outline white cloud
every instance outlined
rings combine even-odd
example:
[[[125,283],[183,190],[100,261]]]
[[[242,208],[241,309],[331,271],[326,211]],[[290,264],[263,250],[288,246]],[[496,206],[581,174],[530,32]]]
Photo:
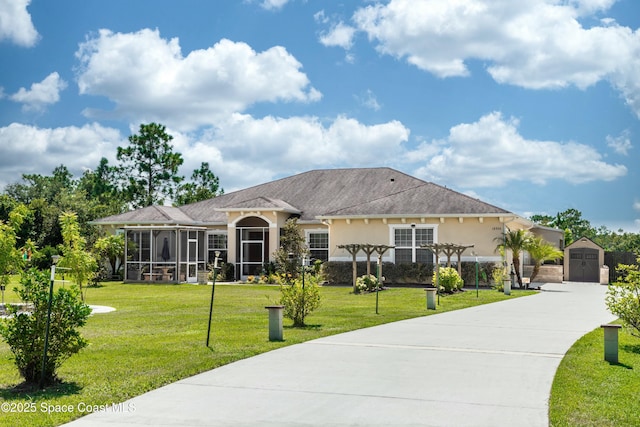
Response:
[[[423,144],[415,153],[409,153],[414,158],[421,158],[421,150],[430,152],[426,164],[419,168],[416,174],[438,182],[445,182],[465,188],[494,187],[505,186],[514,181],[531,182],[538,185],[543,185],[553,180],[561,180],[578,184],[597,180],[610,181],[625,175],[627,171],[626,166],[609,164],[603,161],[601,155],[592,147],[574,142],[565,142],[529,140],[518,134],[518,121],[512,118],[507,120],[497,111],[481,117],[477,122],[453,126],[446,139]]]
[[[573,6],[577,10],[579,14],[583,15],[587,15],[591,14],[595,12],[608,10],[617,0],[569,0],[569,4]]]
[[[31,47],[36,44],[39,36],[32,22],[31,17],[27,10],[27,6],[30,4],[31,0],[0,0],[0,42],[4,40],[8,40],[18,45],[26,47]]]
[[[408,140],[409,130],[399,122],[395,121],[374,125],[365,125],[354,119],[340,116],[326,123],[315,117],[302,117],[282,118],[269,116],[257,119],[247,115],[235,114],[199,138],[189,150],[195,153],[207,153],[225,166],[214,173],[219,175],[227,191],[270,180],[275,176],[294,173],[316,168],[369,166],[401,155],[403,151],[402,144]],[[203,156],[185,156],[185,171],[198,166]]]
[[[247,44],[223,39],[210,48],[190,52],[186,57],[182,55],[178,39],[162,39],[158,31],[145,29],[135,33],[114,33],[108,30],[102,30],[82,44],[76,54],[81,63],[78,73],[78,83],[81,94],[106,96],[116,104],[115,115],[130,117],[135,121],[159,121],[171,126],[186,129],[214,123],[221,117],[225,117],[234,112],[241,112],[257,102],[313,102],[321,98],[321,94],[311,86],[308,77],[299,70],[303,67],[284,47],[276,46],[262,52],[256,52]],[[87,111],[87,115],[96,115],[100,112]]]
[[[320,10],[313,15],[314,19],[317,23],[327,24],[329,22],[329,18],[326,15],[324,11],[325,10]]]
[[[356,29],[341,22],[337,22],[326,32],[320,33],[320,43],[326,46],[336,46],[348,50],[353,46],[353,39]]]
[[[613,137],[608,135],[606,138],[607,145],[613,149],[616,153],[624,155],[628,155],[629,150],[633,148],[630,138],[630,134],[627,130],[617,137]]]
[[[54,72],[49,75],[41,82],[33,83],[30,89],[21,88],[14,94],[10,96],[10,99],[23,104],[23,109],[27,111],[34,110],[41,110],[47,105],[54,104],[60,100],[60,91],[64,90],[67,86],[66,82],[62,80],[57,72]]]
[[[268,10],[275,10],[280,9],[286,5],[290,0],[263,0],[261,4],[261,7]]]
[[[368,89],[365,94],[361,96],[357,96],[356,98],[360,103],[362,105],[367,108],[377,111],[381,110],[381,106],[377,100],[377,98],[372,90]]]
[[[560,88],[572,85],[583,89],[605,79],[609,80],[623,95],[632,109],[640,116],[640,75],[637,71],[640,64],[640,31],[618,25],[612,20],[605,20],[602,26],[584,27],[578,19],[608,9],[615,0],[575,0],[563,1],[531,0],[459,0],[455,1],[423,0],[392,0],[387,4],[374,4],[357,10],[353,16],[356,27],[374,41],[379,52],[401,58],[422,69],[443,78],[468,75],[467,60],[478,60],[486,63],[486,69],[497,82],[533,89]]]
[[[95,123],[86,125],[82,127],[42,128],[17,123],[13,123],[5,127],[0,127],[0,188],[9,183],[20,181],[22,174],[37,173],[47,175],[58,165],[63,164],[76,176],[80,176],[83,170],[97,166],[101,157],[114,158],[117,146],[122,146],[127,142],[121,136],[119,131],[111,128],[107,128]]]

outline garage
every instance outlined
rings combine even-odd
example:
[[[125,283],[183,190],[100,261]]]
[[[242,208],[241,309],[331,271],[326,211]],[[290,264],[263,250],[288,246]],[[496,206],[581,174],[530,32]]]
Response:
[[[604,252],[602,248],[587,238],[582,238],[565,248],[565,276],[565,280],[576,282],[600,282],[600,269],[604,262]]]

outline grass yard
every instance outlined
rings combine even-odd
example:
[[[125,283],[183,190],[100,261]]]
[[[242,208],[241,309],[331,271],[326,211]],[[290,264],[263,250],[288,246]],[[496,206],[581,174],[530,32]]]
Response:
[[[216,285],[210,348],[205,346],[211,286],[184,285],[140,285],[109,282],[100,287],[87,289],[86,302],[91,305],[104,305],[117,308],[115,312],[93,315],[81,332],[89,340],[89,346],[66,361],[58,371],[62,384],[44,391],[21,392],[15,388],[22,382],[11,358],[10,349],[4,342],[0,342],[0,395],[3,411],[0,417],[0,426],[56,426],[81,416],[79,406],[117,403],[172,382],[241,359],[281,347],[321,337],[398,320],[444,312],[530,294],[535,292],[515,292],[509,297],[495,291],[481,290],[478,299],[473,291],[442,297],[437,311],[426,311],[426,297],[423,288],[401,288],[382,291],[379,296],[379,315],[375,314],[375,294],[353,295],[350,287],[325,287],[321,289],[322,300],[320,308],[307,318],[307,328],[292,328],[290,320],[285,319],[284,342],[268,342],[268,314],[265,306],[278,301],[280,292],[278,286]],[[46,409],[68,404],[72,409],[71,413],[57,412],[47,413]],[[7,291],[6,300],[16,301],[13,292]]]
[[[615,426],[640,426],[640,338],[632,337],[624,328],[619,331],[619,364],[610,364],[604,360],[603,329],[599,328],[579,339],[567,353],[560,364],[553,383],[550,401],[550,423],[552,427],[596,426],[600,427]]]

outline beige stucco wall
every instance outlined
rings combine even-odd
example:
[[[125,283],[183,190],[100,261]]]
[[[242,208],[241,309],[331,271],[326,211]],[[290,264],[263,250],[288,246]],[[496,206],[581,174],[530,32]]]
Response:
[[[366,219],[338,219],[330,221],[330,259],[339,260],[350,260],[351,256],[346,250],[337,248],[338,245],[358,243],[383,244],[388,245],[393,244],[393,229],[400,227],[409,228],[414,224],[416,228],[434,228],[434,241],[440,243],[451,243],[469,245],[474,245],[474,248],[466,250],[462,256],[463,261],[475,259],[471,251],[476,252],[481,261],[500,261],[500,254],[494,251],[498,243],[495,239],[502,236],[504,223],[498,218],[485,217],[481,218],[475,217],[409,218],[390,218],[385,220],[380,218]],[[385,261],[393,261],[394,257],[393,250],[384,256]],[[365,254],[358,254],[358,259],[366,259]]]
[[[398,227],[409,228],[414,224],[416,228],[433,228],[435,242],[474,245],[474,247],[466,250],[462,255],[462,261],[473,261],[476,255],[481,262],[498,262],[502,260],[496,248],[506,226],[513,230],[522,226],[499,217],[469,217],[401,218],[380,218],[334,219],[311,223],[298,223],[305,236],[310,231],[329,230],[329,259],[351,261],[351,255],[345,250],[336,246],[357,243],[381,244],[388,245],[393,244],[393,230]],[[279,245],[279,230],[290,216],[289,212],[269,211],[267,212],[227,212],[228,224],[228,262],[236,263],[236,226],[243,218],[254,217],[263,218],[269,225],[269,256],[273,261],[273,253]],[[394,253],[392,249],[384,255],[384,261],[395,261]],[[366,260],[366,255],[360,251],[357,260]],[[511,264],[511,254],[507,254],[507,262]],[[209,228],[224,230],[223,226]]]

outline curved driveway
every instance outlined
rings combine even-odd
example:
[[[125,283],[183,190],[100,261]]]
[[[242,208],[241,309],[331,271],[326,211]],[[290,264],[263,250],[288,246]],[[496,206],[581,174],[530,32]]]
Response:
[[[577,339],[587,332],[616,318],[606,311],[604,300],[606,286],[581,283],[546,284],[540,294],[467,309],[398,322],[342,334],[287,347],[227,365],[177,382],[132,399],[116,410],[88,415],[69,424],[74,427],[89,426],[375,426],[547,426],[549,393],[555,372],[564,354]]]

